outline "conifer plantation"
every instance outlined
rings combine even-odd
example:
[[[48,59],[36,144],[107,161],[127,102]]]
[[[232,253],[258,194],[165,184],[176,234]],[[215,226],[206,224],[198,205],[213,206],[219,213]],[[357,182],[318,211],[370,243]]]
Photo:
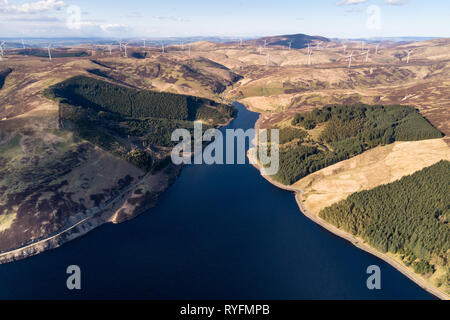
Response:
[[[450,215],[450,161],[442,161],[434,165],[387,185],[383,185],[368,191],[364,191],[352,194],[348,198],[322,210],[319,216],[337,227],[363,239],[381,252],[399,254],[404,263],[412,266],[417,273],[425,275],[431,275],[438,269],[443,269],[442,275],[437,279],[438,285],[450,287],[449,261],[450,257],[450,227],[449,223]]]
[[[352,105],[348,106],[335,106],[318,109],[305,113],[297,114],[292,121],[293,126],[308,131],[315,129],[320,129],[320,134],[306,143],[304,137],[295,144],[280,148],[280,171],[273,177],[284,184],[291,184],[310,174],[333,164],[353,157],[379,145],[386,145],[398,141],[414,141],[419,140],[441,138],[443,134],[437,130],[412,107],[397,105],[387,106]],[[282,143],[286,141],[286,136],[284,132]],[[293,134],[291,129],[289,135]]]
[[[75,132],[77,136],[90,142],[123,158],[129,162],[147,171],[158,168],[167,163],[165,158],[159,163],[152,158],[152,149],[160,151],[173,146],[177,143],[170,140],[173,131],[180,128],[193,131],[195,120],[202,120],[205,124],[203,130],[223,124],[235,116],[235,107],[217,103],[211,100],[190,96],[161,92],[135,89],[84,76],[76,76],[51,87],[44,92],[47,97],[59,101],[59,108],[60,122],[63,127]]]

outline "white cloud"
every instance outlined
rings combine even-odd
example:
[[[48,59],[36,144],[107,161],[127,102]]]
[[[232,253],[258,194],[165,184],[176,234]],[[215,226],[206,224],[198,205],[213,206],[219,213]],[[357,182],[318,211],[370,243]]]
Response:
[[[363,11],[363,9],[352,9],[354,8],[345,10],[345,12],[350,13],[362,13]]]
[[[179,22],[192,22],[189,19],[185,19],[177,17],[171,16],[153,16],[154,19],[163,20],[169,20]]]
[[[18,5],[9,4],[8,0],[3,0],[0,4],[0,11],[8,13],[25,13],[29,14],[32,13],[43,12],[53,10],[59,10],[66,5],[63,0],[42,0],[33,2],[29,2]]]
[[[23,23],[30,22],[60,22],[64,20],[60,18],[59,17],[50,15],[42,14],[16,14],[4,13],[0,12],[0,20],[10,22],[25,22]]]
[[[365,3],[369,0],[342,0],[338,2],[335,4],[338,6],[340,6],[356,5],[359,4]]]
[[[122,24],[103,24],[99,26],[102,31],[108,33],[125,33],[129,31],[131,29],[127,26]]]
[[[387,5],[395,5],[399,6],[402,5],[407,4],[409,0],[386,0],[385,3]]]

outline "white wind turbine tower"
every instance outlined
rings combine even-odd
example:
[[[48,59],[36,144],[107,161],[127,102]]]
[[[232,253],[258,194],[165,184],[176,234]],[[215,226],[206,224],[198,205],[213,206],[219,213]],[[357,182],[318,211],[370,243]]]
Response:
[[[4,49],[5,41],[2,41],[0,44],[0,59],[1,61],[4,55]]]
[[[408,51],[407,60],[407,64],[409,64],[411,54],[412,54],[414,50],[410,50]]]
[[[128,58],[127,51],[127,47],[128,43],[124,43],[126,44],[123,44],[124,52],[124,57],[127,58]]]
[[[343,46],[344,52],[344,56],[346,53],[347,47],[348,46],[344,44]]]
[[[369,59],[369,55],[370,51],[369,48],[366,53],[366,57],[365,62],[367,63]]]
[[[309,44],[308,45],[308,66],[311,66],[312,64],[311,58],[312,52],[312,50]]]
[[[243,44],[243,40],[241,38],[240,40],[240,46],[244,45]]]
[[[164,43],[162,43],[162,53],[165,53],[165,50]]]
[[[25,46],[24,41],[22,38],[21,41],[23,49],[25,49]]]
[[[352,64],[353,52],[352,50],[351,53],[349,57],[348,56],[349,62],[348,68],[351,68]]]
[[[49,44],[47,48],[48,50],[49,61],[52,61],[51,50],[51,44]]]
[[[264,49],[267,45],[267,40],[264,40]]]
[[[364,51],[365,46],[365,42],[363,41],[361,41],[361,50]]]
[[[120,39],[119,44],[120,56],[122,54],[122,50],[123,44],[121,40]]]
[[[289,44],[289,50],[291,50],[292,45],[292,41],[290,41]]]
[[[112,54],[112,44],[109,44],[108,46],[110,57]]]
[[[377,56],[379,48],[380,44],[379,42],[376,46],[376,50],[375,53]]]

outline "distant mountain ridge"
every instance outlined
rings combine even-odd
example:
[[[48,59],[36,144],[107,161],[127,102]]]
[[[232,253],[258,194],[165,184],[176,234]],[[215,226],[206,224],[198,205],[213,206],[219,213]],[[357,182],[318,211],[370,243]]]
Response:
[[[308,44],[311,44],[315,42],[330,42],[329,38],[318,36],[311,36],[304,34],[294,34],[290,35],[286,35],[274,36],[265,37],[253,40],[246,41],[246,43],[255,45],[259,45],[264,44],[265,41],[268,46],[284,46],[288,47],[291,42],[291,48],[296,49],[302,49],[308,47]]]

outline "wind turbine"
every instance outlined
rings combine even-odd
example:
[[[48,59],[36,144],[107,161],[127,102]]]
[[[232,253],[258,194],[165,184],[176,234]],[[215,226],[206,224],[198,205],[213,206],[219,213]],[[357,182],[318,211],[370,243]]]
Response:
[[[368,49],[366,53],[366,57],[365,62],[367,63],[368,62],[370,50]]]
[[[112,44],[109,44],[108,46],[110,57],[112,54]]]
[[[409,64],[411,53],[415,50],[410,50],[408,51],[407,60],[407,64]]]
[[[162,43],[162,53],[166,52],[165,51],[164,43]]]
[[[364,41],[361,41],[361,50],[364,51],[365,43]]]
[[[124,43],[126,44],[123,44],[124,52],[124,57],[127,58],[128,57],[127,54],[127,47],[128,43]]]
[[[119,44],[120,54],[122,54],[122,47],[123,45],[121,40],[120,39]]]
[[[21,41],[23,49],[25,49],[25,46],[24,41],[22,38]]]
[[[290,41],[289,44],[289,50],[291,50],[292,45],[292,41]]]
[[[144,49],[146,49],[146,41],[147,40],[143,39]]]
[[[376,51],[375,53],[377,56],[378,52],[378,51],[380,44],[379,42],[376,46]]]
[[[264,49],[267,45],[267,40],[264,40]]]
[[[3,57],[4,55],[4,49],[5,41],[2,41],[0,45],[0,56]]]
[[[310,46],[310,44],[308,44],[308,54],[307,52],[308,56],[308,66],[311,66],[312,62],[311,60],[312,50]]]
[[[240,46],[244,45],[243,44],[243,40],[241,38],[240,40]]]
[[[347,47],[348,46],[344,44],[343,46],[344,52],[344,56],[346,53]]]
[[[351,68],[353,55],[353,51],[351,51],[351,53],[349,57],[348,56],[349,62],[348,68]]]
[[[47,48],[48,50],[49,61],[52,61],[51,50],[51,44],[49,44]]]

